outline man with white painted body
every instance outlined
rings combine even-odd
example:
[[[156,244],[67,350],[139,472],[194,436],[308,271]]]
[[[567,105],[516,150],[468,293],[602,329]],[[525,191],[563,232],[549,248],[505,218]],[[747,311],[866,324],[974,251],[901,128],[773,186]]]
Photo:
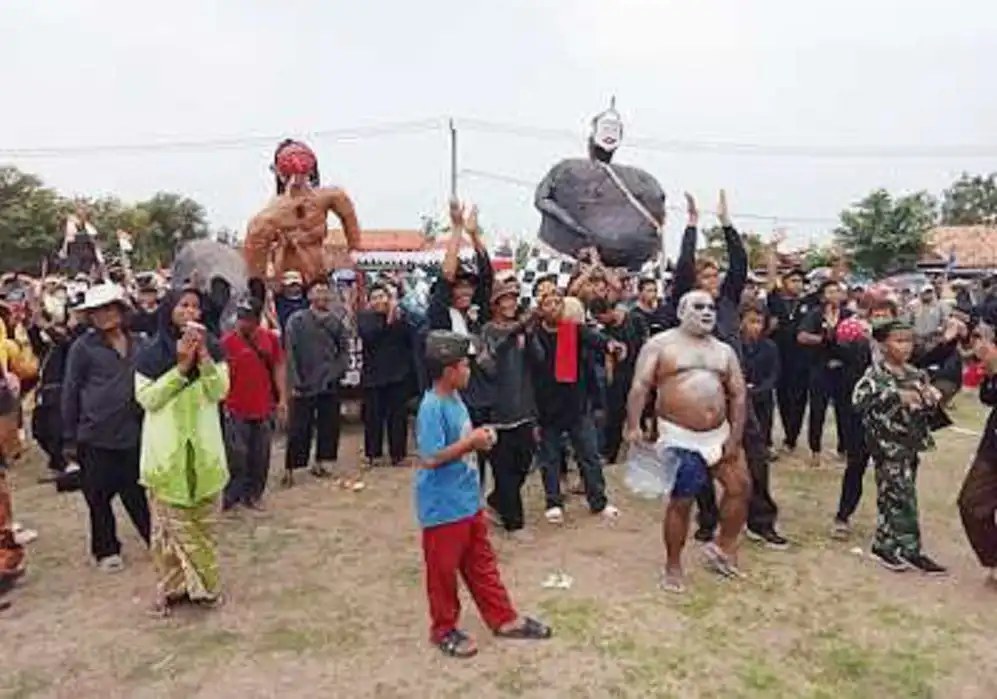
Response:
[[[737,354],[731,346],[715,338],[716,306],[713,297],[705,291],[690,291],[681,298],[676,309],[680,326],[654,336],[645,344],[638,357],[634,381],[628,398],[626,431],[628,442],[643,440],[639,422],[650,391],[657,391],[656,414],[659,425],[657,448],[660,458],[677,462],[676,476],[664,517],[663,534],[667,557],[663,588],[680,593],[684,589],[681,556],[690,527],[691,508],[696,495],[712,477],[721,482],[724,492],[718,536],[703,547],[704,562],[708,569],[724,577],[737,577],[736,557],[738,537],[746,522],[751,483],[742,445],[746,416],[746,387]]]

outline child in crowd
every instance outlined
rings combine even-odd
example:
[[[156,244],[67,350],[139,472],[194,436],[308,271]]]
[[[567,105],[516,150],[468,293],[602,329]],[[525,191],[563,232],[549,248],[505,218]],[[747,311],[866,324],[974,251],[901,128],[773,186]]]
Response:
[[[416,439],[420,462],[415,481],[415,501],[419,521],[423,531],[423,548],[431,625],[431,639],[445,655],[466,659],[477,654],[477,646],[469,636],[457,627],[460,613],[457,578],[462,577],[487,625],[500,638],[538,640],[551,638],[551,628],[534,619],[518,615],[500,578],[495,555],[488,538],[488,526],[482,510],[476,452],[489,450],[497,440],[494,431],[483,427],[472,429],[469,413],[458,392],[466,387],[470,376],[469,355],[471,351],[469,338],[449,331],[432,331],[426,339],[427,368],[434,385],[423,395],[416,421]]]
[[[752,300],[741,306],[741,336],[743,344],[745,380],[749,391],[749,395],[760,424],[761,433],[766,439],[766,448],[772,449],[772,430],[775,402],[774,392],[780,373],[779,352],[773,340],[763,336],[766,320],[766,315],[760,302]]]
[[[877,525],[871,553],[885,567],[897,573],[914,568],[930,575],[944,575],[947,570],[922,552],[917,503],[916,478],[919,462],[919,453],[935,447],[930,431],[932,415],[937,413],[941,393],[929,383],[925,374],[908,363],[914,347],[913,326],[900,320],[892,319],[874,325],[872,333],[881,350],[881,361],[873,362],[854,388],[854,406],[860,413],[868,449],[874,463],[877,492]]]

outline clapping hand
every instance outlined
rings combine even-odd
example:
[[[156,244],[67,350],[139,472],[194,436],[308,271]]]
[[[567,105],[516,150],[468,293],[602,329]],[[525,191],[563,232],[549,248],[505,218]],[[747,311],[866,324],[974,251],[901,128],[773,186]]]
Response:
[[[694,228],[698,226],[699,214],[695,199],[689,192],[685,192],[684,195],[686,201],[687,211],[687,226]]]
[[[729,210],[726,193],[724,189],[720,189],[717,208],[717,216],[721,226],[726,227],[730,226],[731,222],[729,214]]]

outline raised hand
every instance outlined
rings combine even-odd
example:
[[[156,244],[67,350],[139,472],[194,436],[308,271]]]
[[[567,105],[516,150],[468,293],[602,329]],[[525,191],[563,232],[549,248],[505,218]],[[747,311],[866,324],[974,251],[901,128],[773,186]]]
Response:
[[[685,192],[684,195],[686,202],[688,222],[688,227],[697,227],[699,220],[699,214],[695,199],[689,192]]]
[[[720,189],[717,207],[717,216],[721,225],[725,227],[730,226],[731,223],[726,193],[724,189]]]
[[[477,206],[472,204],[470,207],[465,207],[464,218],[464,230],[473,238],[478,238],[480,235],[480,230],[478,222],[478,210]]]
[[[461,203],[457,198],[451,198],[449,205],[449,213],[452,231],[463,231],[465,223],[464,208]]]

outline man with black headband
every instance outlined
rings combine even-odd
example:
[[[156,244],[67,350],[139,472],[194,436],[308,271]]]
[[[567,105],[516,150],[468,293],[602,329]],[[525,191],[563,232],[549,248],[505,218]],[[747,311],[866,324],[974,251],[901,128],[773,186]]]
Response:
[[[294,141],[284,141],[276,151],[273,169],[277,182],[278,196],[250,221],[245,240],[244,251],[253,293],[259,298],[263,292],[262,281],[266,275],[268,263],[273,252],[276,278],[280,279],[286,270],[299,271],[307,284],[327,273],[334,262],[326,258],[323,244],[328,236],[327,217],[330,212],[339,217],[349,250],[355,250],[359,244],[360,230],[353,203],[347,194],[340,188],[322,188],[318,186],[317,160],[314,153],[304,144]]]

